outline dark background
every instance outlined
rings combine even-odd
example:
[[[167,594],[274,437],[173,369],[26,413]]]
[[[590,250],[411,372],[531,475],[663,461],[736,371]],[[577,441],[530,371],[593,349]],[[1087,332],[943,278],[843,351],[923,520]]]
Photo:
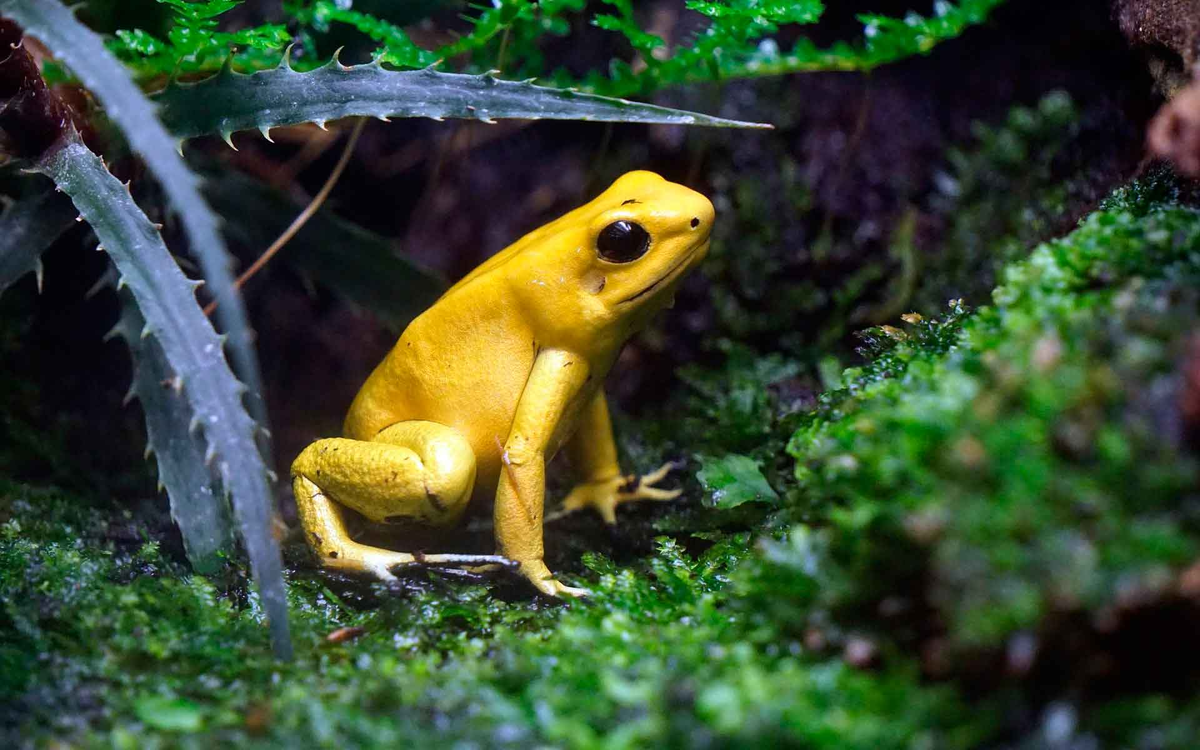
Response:
[[[418,121],[370,122],[328,204],[335,213],[382,236],[395,251],[452,281],[515,239],[587,199],[625,170],[651,169],[708,194],[719,208],[713,269],[689,279],[677,306],[625,350],[608,384],[619,410],[637,415],[653,409],[671,389],[677,365],[720,360],[710,342],[732,334],[761,352],[782,350],[810,364],[829,354],[853,361],[851,332],[906,310],[887,303],[898,265],[890,249],[900,219],[913,220],[913,245],[927,267],[936,267],[953,210],[937,199],[951,146],[971,147],[974,122],[1000,123],[1015,105],[1035,106],[1049,91],[1066,91],[1080,114],[1078,127],[1051,167],[1070,183],[1063,205],[1041,233],[1063,232],[1113,186],[1135,174],[1144,163],[1144,126],[1162,101],[1148,70],[1146,50],[1132,49],[1108,5],[1084,1],[1050,3],[1019,0],[1002,7],[990,22],[933,52],[868,74],[824,73],[665,92],[655,102],[776,125],[774,131],[726,131],[675,127],[544,122],[463,123]],[[143,463],[139,409],[120,405],[129,381],[129,355],[122,344],[101,339],[117,318],[116,298],[108,288],[86,296],[108,267],[104,254],[80,249],[91,241],[84,226],[71,231],[46,255],[45,289],[38,295],[31,277],[0,298],[0,314],[11,323],[0,353],[11,381],[36,384],[37,397],[9,396],[20,404],[8,423],[21,419],[66,434],[71,451],[68,483],[99,490],[153,492],[151,470],[129,472]],[[286,251],[244,290],[258,339],[279,468],[313,438],[336,433],[350,398],[399,333],[370,311],[349,303],[290,261]],[[349,125],[342,122],[331,136],[311,127],[276,130],[274,145],[255,134],[236,135],[237,152],[213,138],[189,144],[187,156],[216,175],[238,173],[275,186],[299,208],[319,189],[339,156]],[[617,36],[580,24],[569,39],[549,45],[550,61],[585,69],[629,53]],[[914,3],[903,1],[830,3],[824,20],[808,32],[819,45],[860,35],[859,11],[902,14]],[[771,315],[785,295],[805,294],[800,314],[735,332],[714,308],[710,287],[715,282],[749,315]],[[677,41],[704,22],[678,1],[644,3],[668,41]],[[60,459],[31,445],[9,475],[30,480],[64,472]],[[966,296],[971,304],[986,303],[983,284],[933,289],[920,301]],[[267,19],[273,3],[249,3],[237,12],[249,23]],[[231,236],[232,248],[245,265],[265,248]],[[347,63],[366,58],[362,43],[342,55]],[[104,21],[119,28],[124,10],[118,3]],[[447,10],[443,27],[462,24]],[[397,295],[416,297],[410,289],[398,282]],[[846,278],[862,279],[847,292]],[[168,219],[168,239],[179,237]]]

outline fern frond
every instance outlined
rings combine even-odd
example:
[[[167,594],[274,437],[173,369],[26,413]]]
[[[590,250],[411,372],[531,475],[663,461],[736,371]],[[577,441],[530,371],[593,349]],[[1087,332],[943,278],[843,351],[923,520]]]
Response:
[[[864,27],[863,40],[855,44],[840,42],[823,49],[801,36],[790,52],[782,53],[772,35],[783,25],[815,23],[825,10],[821,1],[780,2],[757,0],[723,0],[716,2],[693,0],[688,6],[712,18],[712,23],[689,43],[678,46],[670,56],[662,60],[644,53],[645,68],[635,73],[623,60],[614,62],[607,76],[594,72],[583,81],[586,89],[610,96],[644,95],[667,86],[818,71],[869,71],[877,67],[931,51],[938,44],[957,37],[971,27],[985,22],[1007,0],[936,0],[932,17],[911,13],[899,18],[867,13],[858,17]],[[604,0],[617,8],[618,13],[596,18],[597,25],[620,32],[642,53],[649,50],[627,0]],[[556,82],[567,80],[558,75]]]
[[[383,62],[406,68],[420,68],[435,64],[439,60],[438,56],[417,46],[401,28],[389,22],[327,0],[317,0],[312,6],[297,13],[297,21],[310,24],[319,30],[327,29],[331,22],[343,23],[352,27],[364,35],[383,46],[378,54]]]

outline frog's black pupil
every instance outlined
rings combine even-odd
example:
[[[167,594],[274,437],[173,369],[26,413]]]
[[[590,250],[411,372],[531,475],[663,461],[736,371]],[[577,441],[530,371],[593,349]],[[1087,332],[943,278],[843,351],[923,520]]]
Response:
[[[600,258],[615,263],[624,263],[634,261],[646,253],[649,248],[650,236],[640,225],[626,220],[620,220],[607,225],[600,233],[596,243]]]

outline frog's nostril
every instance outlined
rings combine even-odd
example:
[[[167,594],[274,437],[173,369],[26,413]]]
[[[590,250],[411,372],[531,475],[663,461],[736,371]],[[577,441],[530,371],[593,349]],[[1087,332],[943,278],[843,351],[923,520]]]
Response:
[[[690,225],[693,229],[698,227],[700,223],[700,219],[697,217],[693,217],[691,220]]]

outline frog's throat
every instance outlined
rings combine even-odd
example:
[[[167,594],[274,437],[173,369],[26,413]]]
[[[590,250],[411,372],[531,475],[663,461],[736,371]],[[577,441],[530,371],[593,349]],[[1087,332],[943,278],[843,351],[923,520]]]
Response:
[[[694,246],[681,260],[675,264],[664,274],[648,286],[631,296],[618,302],[617,304],[624,304],[635,301],[649,293],[661,284],[675,275],[678,270],[686,265],[707,243],[707,239]]]

